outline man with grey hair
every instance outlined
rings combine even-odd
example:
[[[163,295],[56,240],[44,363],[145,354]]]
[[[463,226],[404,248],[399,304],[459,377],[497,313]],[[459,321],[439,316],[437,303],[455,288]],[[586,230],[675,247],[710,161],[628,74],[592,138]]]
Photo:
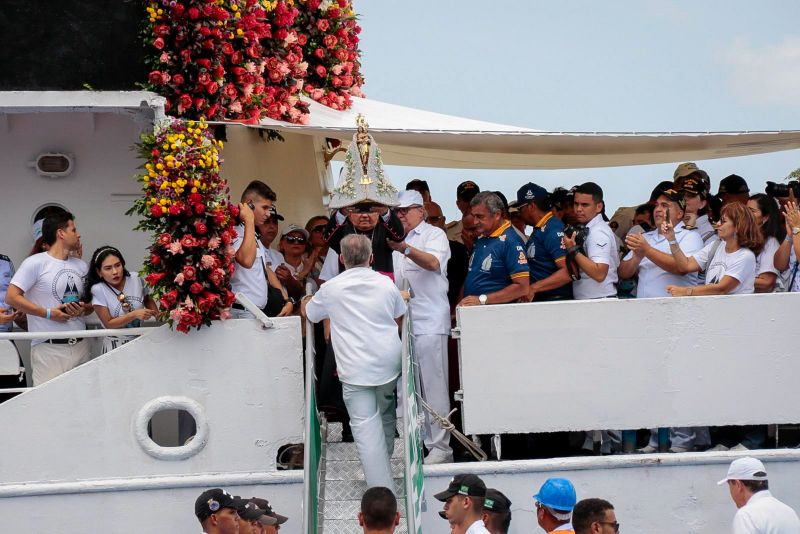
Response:
[[[313,297],[304,297],[300,312],[312,322],[330,319],[331,337],[339,376],[342,382],[344,402],[350,417],[350,423],[368,487],[380,486],[394,488],[389,459],[393,450],[396,419],[395,386],[401,367],[401,343],[398,334],[398,327],[407,309],[399,291],[390,278],[371,270],[372,244],[369,238],[360,234],[349,234],[342,239],[340,259],[346,270],[325,283]]]
[[[523,242],[511,225],[503,216],[504,205],[499,196],[491,192],[480,192],[471,200],[471,213],[474,219],[479,237],[475,243],[464,288],[464,297],[459,304],[463,306],[508,303],[527,298],[529,287],[529,270]]]

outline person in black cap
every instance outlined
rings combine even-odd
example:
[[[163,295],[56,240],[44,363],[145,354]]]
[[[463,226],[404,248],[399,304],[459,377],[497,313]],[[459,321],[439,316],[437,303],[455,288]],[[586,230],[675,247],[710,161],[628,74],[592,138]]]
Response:
[[[564,225],[553,213],[550,195],[545,189],[535,183],[529,183],[518,189],[516,202],[522,219],[534,229],[526,243],[525,248],[530,274],[529,298],[538,301],[566,300],[572,298],[572,280],[566,266],[566,252],[561,243]]]
[[[483,521],[488,531],[492,534],[507,534],[510,526],[511,518],[511,501],[501,492],[493,488],[487,488],[483,506]]]
[[[735,202],[746,204],[749,198],[749,188],[745,180],[740,175],[732,174],[723,179],[720,183],[717,195],[720,199],[723,207],[728,204]]]
[[[709,196],[709,191],[706,187],[705,182],[697,178],[689,177],[682,181],[680,190],[683,194],[686,207],[684,220],[687,230],[692,230],[696,229],[700,234],[704,243],[717,239],[715,231],[710,219],[711,209],[711,200]]]
[[[282,525],[288,521],[288,517],[282,515],[275,512],[271,506],[268,500],[254,497],[250,499],[250,502],[254,504],[260,509],[264,510],[264,514],[258,520],[264,534],[276,534]]]
[[[484,482],[474,474],[462,474],[452,478],[447,489],[434,495],[436,499],[445,503],[444,509],[447,519],[452,524],[454,534],[489,534],[482,519],[484,500],[486,493],[486,487]]]
[[[462,215],[462,217],[470,213],[470,202],[480,191],[479,186],[471,181],[464,181],[457,188],[457,195],[456,203],[458,208]],[[462,222],[460,220],[451,222],[447,226],[447,231],[448,239],[464,243],[461,236],[462,230]]]
[[[424,203],[432,202],[430,190],[427,181],[420,179],[413,179],[406,184],[406,190],[413,190],[417,191],[422,195]]]
[[[264,510],[260,508],[254,503],[248,501],[237,496],[235,498],[240,500],[237,508],[239,529],[237,534],[262,534],[261,524],[257,521],[266,514]]]
[[[223,489],[215,488],[204,491],[195,501],[195,515],[202,525],[205,534],[238,534],[239,530],[238,518],[239,518],[237,510],[241,504],[241,500],[231,495]]]

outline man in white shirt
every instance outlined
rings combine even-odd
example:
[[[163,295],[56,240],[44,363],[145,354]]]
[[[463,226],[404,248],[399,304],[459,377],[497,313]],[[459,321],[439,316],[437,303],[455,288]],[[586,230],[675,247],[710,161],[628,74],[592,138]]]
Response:
[[[675,190],[670,189],[663,192],[656,200],[654,215],[656,229],[642,234],[629,234],[626,238],[626,245],[631,251],[625,256],[618,269],[620,279],[628,279],[638,274],[637,298],[666,297],[670,296],[666,289],[667,285],[693,286],[697,284],[697,277],[693,274],[685,275],[681,274],[670,251],[667,237],[661,233],[661,225],[665,220],[679,221],[675,229],[676,242],[687,257],[693,255],[703,247],[703,240],[698,232],[685,230],[683,219],[685,205],[683,195]]]
[[[729,467],[727,476],[718,482],[718,485],[728,484],[731,497],[738,509],[733,521],[732,534],[797,534],[800,530],[800,519],[794,510],[774,497],[769,490],[767,473],[763,464],[760,460],[750,457],[745,457],[734,460]]]
[[[419,364],[422,397],[436,412],[443,416],[449,413],[447,342],[450,325],[450,311],[448,297],[447,263],[450,257],[449,241],[444,231],[425,222],[426,215],[421,194],[413,189],[398,193],[399,206],[395,210],[407,235],[402,242],[386,241],[394,251],[393,265],[395,281],[399,289],[404,289],[407,281],[414,295],[409,304],[412,314],[414,341],[414,353]],[[424,426],[424,443],[429,452],[424,463],[439,463],[452,462],[453,454],[449,442],[450,435],[426,414],[426,422]]]
[[[565,235],[562,240],[568,252],[568,263],[572,258],[579,271],[580,278],[573,282],[573,296],[577,300],[617,297],[616,284],[618,280],[617,270],[619,259],[615,237],[611,229],[603,218],[604,205],[603,192],[599,185],[592,182],[588,182],[576,187],[574,195],[574,203],[575,215],[579,224],[585,225],[588,232],[583,248],[578,247],[574,234],[569,236]]]
[[[396,419],[395,386],[401,367],[401,343],[398,333],[398,326],[406,310],[406,305],[392,280],[370,269],[372,258],[372,244],[369,238],[361,234],[349,234],[341,240],[341,258],[346,270],[324,284],[313,297],[304,297],[300,311],[313,323],[330,318],[331,336],[339,377],[342,383],[344,401],[349,415],[352,433],[358,449],[368,487],[380,486],[394,488],[389,459],[393,449]]]
[[[460,474],[452,478],[447,489],[434,495],[436,499],[444,503],[444,513],[452,528],[452,534],[489,534],[482,519],[483,513],[483,505],[486,494],[486,487],[484,482],[477,476],[473,474]]]
[[[231,278],[231,285],[234,293],[241,293],[250,300],[260,309],[264,309],[268,300],[266,272],[266,255],[264,247],[256,235],[256,225],[263,225],[270,216],[270,210],[276,198],[274,191],[266,184],[257,180],[251,182],[242,194],[239,209],[240,224],[236,228],[237,236],[232,245],[235,250],[236,268]],[[234,303],[231,312],[234,318],[253,318],[252,314],[239,303]]]
[[[6,303],[27,315],[29,332],[75,331],[86,329],[83,316],[93,312],[91,304],[80,300],[84,292],[84,281],[89,269],[86,262],[69,254],[81,248],[80,238],[71,213],[61,211],[46,218],[43,224],[43,240],[49,247],[48,251],[32,255],[23,262],[11,281],[6,296]],[[89,360],[89,343],[82,338],[64,339],[33,339],[31,346],[31,362],[33,369],[33,385],[39,385]]]

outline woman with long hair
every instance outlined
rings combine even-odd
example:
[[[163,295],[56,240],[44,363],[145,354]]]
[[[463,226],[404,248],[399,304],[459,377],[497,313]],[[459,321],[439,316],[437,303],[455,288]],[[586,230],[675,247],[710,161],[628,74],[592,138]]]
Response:
[[[95,312],[105,328],[112,329],[140,327],[142,321],[156,317],[158,312],[155,302],[145,291],[142,280],[128,271],[125,266],[125,261],[119,250],[111,246],[104,246],[97,249],[92,255],[87,279],[84,302],[91,300]],[[135,336],[109,336],[103,339],[103,354],[133,339]]]
[[[673,296],[691,296],[741,294],[754,293],[756,254],[760,253],[763,246],[763,238],[753,215],[745,205],[738,203],[732,203],[723,207],[717,229],[718,241],[711,241],[702,249],[691,257],[685,256],[678,245],[672,223],[662,222],[662,230],[670,245],[670,251],[675,259],[677,269],[683,274],[706,270],[706,284],[687,287],[668,285],[666,290]]]
[[[769,293],[783,288],[775,286],[780,282],[780,271],[775,267],[774,258],[785,235],[785,229],[782,223],[780,213],[775,199],[763,193],[751,195],[746,205],[753,215],[762,235],[764,242],[763,248],[756,258],[755,293]]]

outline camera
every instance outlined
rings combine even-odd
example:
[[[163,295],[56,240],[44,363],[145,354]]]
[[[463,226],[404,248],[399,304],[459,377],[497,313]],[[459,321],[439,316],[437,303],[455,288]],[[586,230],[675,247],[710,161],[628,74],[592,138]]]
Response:
[[[567,224],[563,230],[563,234],[567,237],[574,239],[577,247],[581,250],[583,250],[585,241],[589,234],[589,230],[586,226],[582,225],[571,225]]]
[[[765,191],[767,195],[780,198],[789,196],[791,191],[793,191],[795,197],[800,199],[800,181],[795,180],[785,184],[779,184],[774,182],[768,181]]]

